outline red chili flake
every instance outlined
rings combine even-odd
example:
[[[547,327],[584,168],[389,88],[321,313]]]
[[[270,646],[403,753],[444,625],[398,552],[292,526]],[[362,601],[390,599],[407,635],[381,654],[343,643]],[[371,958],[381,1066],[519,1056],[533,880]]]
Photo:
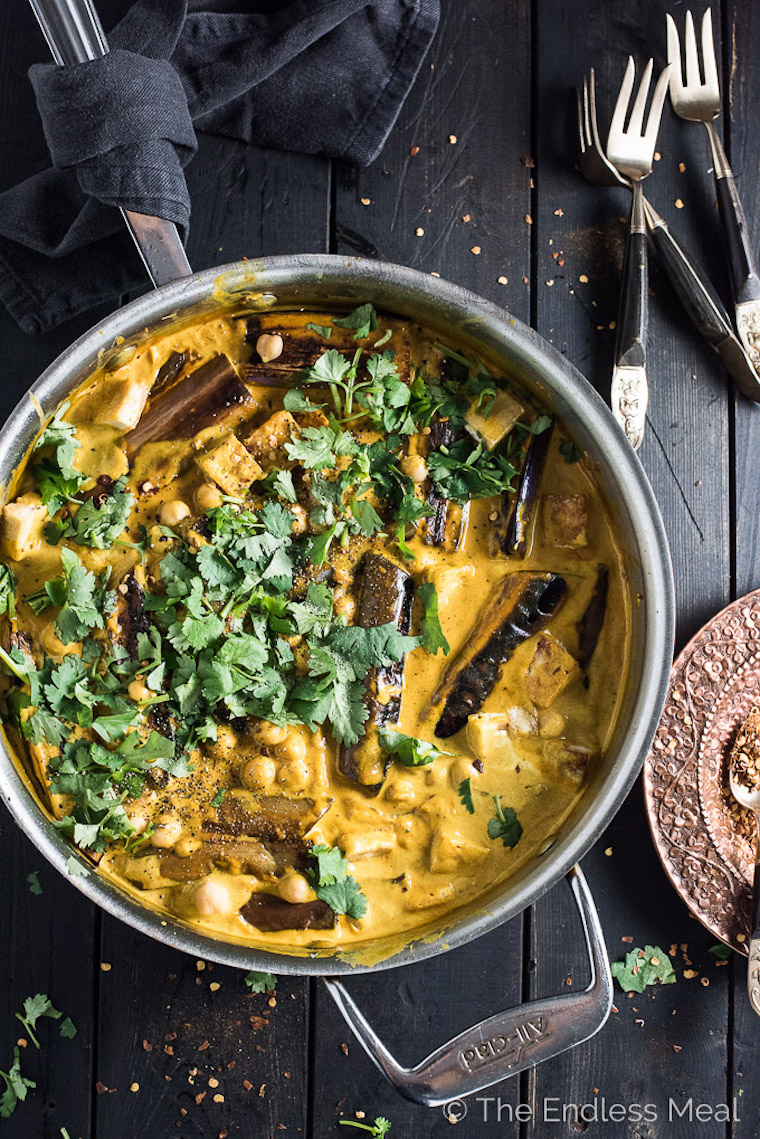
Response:
[[[246,1078],[243,1082],[243,1087],[248,1091],[252,1090],[253,1086],[253,1084],[247,1079]]]
[[[527,168],[534,168],[536,164],[534,159],[530,156],[524,155],[525,156],[520,156],[519,160],[522,165]]]
[[[208,1040],[204,1040],[198,1047],[198,1051],[204,1051],[210,1046],[210,1042]]]
[[[341,1053],[345,1056],[349,1056],[349,1050],[348,1046],[345,1042],[340,1044],[340,1049]]]
[[[253,1030],[257,1031],[262,1028],[268,1026],[268,1018],[257,1016],[252,1016],[249,1018]]]
[[[194,1097],[196,1105],[200,1105],[200,1104],[208,1093],[204,1091],[199,1093]]]
[[[420,149],[420,147],[415,145],[410,148],[410,156],[414,157],[415,156],[419,153]]]
[[[165,1045],[164,1047],[164,1051],[166,1055],[173,1056],[174,1054],[174,1050],[172,1046],[170,1045]]]
[[[143,1049],[147,1052],[152,1052],[152,1045],[148,1041],[144,1039],[142,1043]]]
[[[96,1081],[96,1087],[97,1093],[100,1095],[107,1093],[109,1089],[105,1084],[100,1081]]]

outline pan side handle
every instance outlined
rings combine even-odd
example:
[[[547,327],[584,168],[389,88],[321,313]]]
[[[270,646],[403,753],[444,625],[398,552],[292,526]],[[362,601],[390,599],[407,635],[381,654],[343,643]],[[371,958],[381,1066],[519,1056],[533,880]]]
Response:
[[[588,885],[579,867],[575,866],[567,876],[582,922],[591,972],[590,984],[584,991],[529,1002],[498,1014],[472,1027],[443,1045],[413,1068],[402,1068],[376,1034],[342,983],[328,978],[322,979],[348,1024],[368,1054],[386,1078],[409,1100],[431,1107],[448,1104],[475,1093],[559,1054],[589,1039],[604,1025],[612,1005],[612,979],[600,922]]]
[[[109,47],[92,0],[29,0],[56,63],[60,66],[70,66],[99,58],[108,53]],[[157,287],[192,273],[176,225],[168,220],[121,209],[125,223],[131,234],[153,285]]]

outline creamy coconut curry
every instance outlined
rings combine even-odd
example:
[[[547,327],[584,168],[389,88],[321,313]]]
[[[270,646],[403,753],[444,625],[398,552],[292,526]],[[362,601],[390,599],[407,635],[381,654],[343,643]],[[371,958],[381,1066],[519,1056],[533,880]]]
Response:
[[[1,644],[5,725],[54,824],[105,874],[149,904],[223,938],[295,951],[349,947],[427,925],[485,892],[543,849],[574,804],[611,733],[626,669],[629,603],[621,552],[591,466],[560,424],[494,369],[413,326],[363,305],[343,317],[304,312],[210,317],[117,351],[48,421],[21,469],[2,513]]]

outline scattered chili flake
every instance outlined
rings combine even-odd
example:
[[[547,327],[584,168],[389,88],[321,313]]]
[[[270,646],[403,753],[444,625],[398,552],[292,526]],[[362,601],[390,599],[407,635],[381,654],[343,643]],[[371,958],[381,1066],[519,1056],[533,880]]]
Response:
[[[553,286],[554,282],[554,279],[549,279],[551,280],[546,280],[545,284],[549,287]]]
[[[683,973],[684,979],[693,979],[698,976],[698,971],[693,969],[686,969]]]
[[[347,1044],[344,1042],[340,1044],[340,1049],[341,1053],[345,1056],[349,1056],[349,1049]]]
[[[110,971],[112,968],[112,964],[105,962],[101,962],[100,965],[101,971],[106,972]]]
[[[109,1091],[108,1087],[100,1081],[96,1081],[96,1090],[99,1095],[105,1094]]]
[[[564,216],[564,211],[560,208],[558,208],[558,209],[554,211],[554,215],[560,217]]]
[[[710,983],[709,978],[705,977],[701,977],[700,980],[701,984],[705,987],[708,987]]]
[[[531,215],[526,213],[524,218],[525,222],[529,225],[533,225],[533,220],[531,216]]]
[[[225,1098],[223,1094],[219,1093],[213,1096],[213,1101],[216,1103],[223,1103]]]
[[[199,972],[205,970],[206,966],[206,962],[202,960],[198,960],[196,963],[196,968]]]
[[[249,1018],[253,1030],[257,1031],[262,1028],[267,1026],[269,1022],[268,1018],[254,1015]]]
[[[210,991],[215,992],[221,988],[221,984],[218,982],[212,982],[209,987]]]
[[[456,144],[458,140],[457,141],[457,136],[453,134],[452,134],[448,136],[448,140],[450,144]]]
[[[208,1081],[209,1087],[213,1088],[217,1088],[219,1085],[219,1081],[215,1077],[211,1077]]]
[[[661,156],[660,152],[656,151],[655,150],[654,156],[654,160],[656,161],[660,161],[661,157]]]
[[[673,1045],[673,1051],[677,1053],[681,1051],[682,1050],[682,1046],[677,1045]]]
[[[473,255],[477,255],[476,256],[481,254],[481,247],[478,245],[472,246],[470,251]]]
[[[28,1045],[28,1041],[24,1038],[19,1038],[16,1043],[18,1047],[26,1048]]]
[[[252,1090],[253,1084],[246,1078],[243,1082],[243,1087],[248,1091]],[[266,1085],[262,1085],[263,1088]]]
[[[264,1098],[265,1096],[266,1085],[265,1083],[260,1086],[258,1093],[259,1098]]]
[[[203,1100],[207,1094],[206,1090],[196,1094],[194,1098],[196,1105],[200,1105]]]
[[[412,157],[416,156],[419,152],[420,151],[420,147],[415,145],[410,148],[410,152],[409,152]]]
[[[471,216],[468,212],[467,214],[463,215],[461,219],[463,223],[467,223],[471,221]]]
[[[536,164],[534,159],[531,156],[525,155],[524,156],[520,156],[519,160],[522,165],[527,168],[534,168]]]
[[[151,1052],[153,1047],[145,1038],[142,1042],[143,1051],[144,1050],[147,1052]]]
[[[166,1055],[173,1056],[174,1054],[174,1049],[172,1045],[168,1044],[164,1046],[164,1051]]]
[[[508,278],[502,275],[497,278],[497,283],[504,285],[508,284]]]
[[[415,236],[420,237],[424,235],[424,228],[418,226],[415,230]]]
[[[585,274],[581,274],[578,278],[579,282],[584,284],[588,283],[589,279],[587,275]]]
[[[198,1051],[203,1051],[207,1049],[210,1045],[210,1043],[208,1040],[204,1040],[198,1047]]]
[[[607,857],[611,857],[613,853],[613,847],[609,847],[605,849],[604,853]]]
[[[139,1083],[135,1082],[133,1082],[130,1086],[130,1091],[134,1093],[138,1091],[139,1091]]]
[[[632,943],[634,937],[630,936],[624,936],[620,938],[623,943]]]
[[[361,198],[361,204],[365,206],[367,206],[371,203],[371,199],[367,198]]]
[[[273,996],[268,999],[268,1006],[273,1008],[276,1007],[276,1002],[277,1004],[276,998]]]

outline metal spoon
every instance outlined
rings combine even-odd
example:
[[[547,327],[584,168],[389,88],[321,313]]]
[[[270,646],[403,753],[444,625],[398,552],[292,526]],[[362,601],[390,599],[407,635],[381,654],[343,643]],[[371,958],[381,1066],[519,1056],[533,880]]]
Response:
[[[758,842],[760,838],[760,782],[755,788],[739,781],[733,762],[729,771],[729,784],[732,795],[741,806],[754,814],[756,829],[756,851],[752,901],[751,936],[749,947],[748,976],[748,996],[753,1009],[760,1017],[760,874]]]

